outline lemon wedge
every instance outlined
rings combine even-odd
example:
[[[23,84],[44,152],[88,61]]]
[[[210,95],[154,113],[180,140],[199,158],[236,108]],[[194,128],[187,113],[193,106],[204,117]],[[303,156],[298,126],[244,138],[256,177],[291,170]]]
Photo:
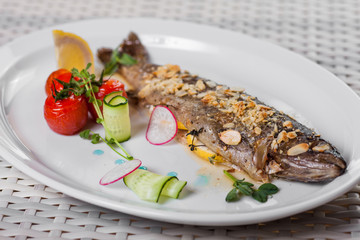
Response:
[[[202,159],[206,160],[207,161],[213,161],[213,163],[219,163],[224,162],[224,160],[222,156],[220,156],[208,148],[209,147],[203,146],[203,145],[197,138],[189,134],[189,135],[186,136],[186,140],[188,145],[194,145],[196,146],[192,152]]]
[[[94,73],[94,57],[88,43],[84,39],[77,35],[69,32],[65,32],[61,30],[53,30],[53,36],[55,47],[55,51],[58,68],[64,68],[70,70],[73,68],[77,68],[79,71],[86,68],[87,64],[90,63],[92,64],[89,70],[90,73]]]

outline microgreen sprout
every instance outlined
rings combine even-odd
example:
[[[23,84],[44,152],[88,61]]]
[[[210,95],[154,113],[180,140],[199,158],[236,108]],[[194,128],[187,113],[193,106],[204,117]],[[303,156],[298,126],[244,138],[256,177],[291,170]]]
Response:
[[[103,81],[104,72],[102,72],[99,80],[96,80],[95,74],[90,74],[88,70],[91,66],[90,62],[86,67],[80,71],[74,67],[71,71],[72,76],[69,83],[64,82],[58,79],[54,79],[63,85],[63,90],[57,91],[54,84],[54,90],[52,90],[52,94],[55,100],[55,101],[67,98],[72,94],[79,96],[84,94],[87,98],[90,104],[92,103],[98,116],[96,120],[97,123],[102,125],[107,133],[107,125],[105,124],[103,115],[100,109],[101,104],[102,106],[102,101],[96,98],[95,93],[99,92],[99,87],[103,84],[104,80]],[[89,130],[85,130],[80,133],[80,137],[87,139],[91,139],[91,142],[95,144],[102,140],[118,154],[124,158],[128,160],[132,160],[133,158],[121,145],[120,143],[110,136],[109,141],[107,141],[98,134],[93,133]],[[112,145],[113,143],[121,149],[124,154],[122,154],[114,149]]]
[[[87,70],[91,67],[91,63],[89,63],[86,68],[80,71],[80,72],[75,68],[74,67],[71,71],[72,75],[72,78],[78,78],[81,83],[85,88],[85,96],[87,96],[89,100],[88,101],[93,104],[93,105],[98,116],[96,120],[97,123],[102,124],[106,132],[110,132],[108,130],[107,124],[106,126],[103,115],[100,109],[101,104],[102,106],[102,101],[96,99],[95,93],[99,91],[99,87],[98,86],[102,84],[103,80],[103,73],[101,74],[100,79],[99,81],[95,81],[95,74],[90,74]],[[112,139],[112,142],[118,146],[125,154],[125,156],[114,149],[111,145],[111,144],[106,141],[103,142],[105,142],[117,153],[128,160],[132,160],[133,158],[122,146],[119,142],[110,136],[109,139]]]

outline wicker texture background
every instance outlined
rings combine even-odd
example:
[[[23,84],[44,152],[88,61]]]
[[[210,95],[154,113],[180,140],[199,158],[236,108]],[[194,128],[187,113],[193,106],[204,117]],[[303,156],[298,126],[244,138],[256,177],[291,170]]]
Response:
[[[166,19],[176,19],[206,24],[234,30],[262,39],[268,40],[305,56],[331,71],[360,94],[360,1],[354,0],[291,0],[255,0],[198,0],[194,1],[174,0],[102,0],[55,0],[0,0],[0,45],[25,34],[45,27],[77,20],[104,17],[150,17]],[[277,221],[245,226],[219,227],[203,227],[173,224],[144,219],[100,208],[69,197],[33,180],[14,168],[5,159],[0,159],[0,237],[22,239],[32,238],[43,239],[177,239],[185,240],[204,239],[360,239],[360,185],[345,195],[319,208]]]

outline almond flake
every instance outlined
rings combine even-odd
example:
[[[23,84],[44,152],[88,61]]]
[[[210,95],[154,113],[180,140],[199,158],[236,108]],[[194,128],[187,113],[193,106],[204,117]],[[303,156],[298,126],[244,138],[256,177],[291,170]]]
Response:
[[[306,143],[300,143],[302,144],[298,144],[292,147],[287,151],[287,155],[292,156],[294,156],[307,152],[309,148],[309,145]]]
[[[201,91],[205,90],[206,87],[204,83],[200,78],[196,83],[195,85],[195,89],[199,91]]]
[[[254,131],[256,135],[260,135],[262,131],[261,128],[257,127],[255,127]]]
[[[287,136],[289,139],[293,139],[297,137],[297,135],[295,131],[291,131],[293,132],[289,132],[288,131]]]
[[[287,134],[286,131],[281,131],[283,132],[280,132],[277,138],[277,143],[280,144],[282,142],[287,142],[288,140]]]
[[[323,145],[319,145],[312,148],[313,151],[322,152],[327,151],[325,150],[330,150],[330,146],[327,144],[321,144]]]
[[[235,126],[235,124],[231,122],[229,123],[227,123],[223,125],[223,128],[234,128]]]
[[[238,131],[234,130],[226,130],[220,133],[219,132],[219,136],[221,140],[221,141],[228,145],[238,145],[241,141],[241,135]]]
[[[293,126],[292,122],[290,121],[286,121],[283,123],[283,127],[286,128],[292,128]]]

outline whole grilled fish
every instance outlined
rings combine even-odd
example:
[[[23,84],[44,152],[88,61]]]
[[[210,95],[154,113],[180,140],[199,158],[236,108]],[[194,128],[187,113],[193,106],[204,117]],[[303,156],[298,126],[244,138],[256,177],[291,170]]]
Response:
[[[305,182],[318,182],[329,181],[342,174],[346,168],[346,163],[335,147],[308,128],[285,114],[263,103],[256,98],[245,93],[243,89],[224,86],[181,70],[179,66],[173,65],[158,66],[150,63],[148,53],[135,33],[130,33],[120,46],[119,52],[129,54],[137,60],[137,64],[130,66],[120,65],[118,72],[132,85],[139,100],[149,105],[167,105],[173,112],[178,120],[195,133],[198,139],[210,149],[230,163],[244,170],[255,180],[266,182],[272,177],[276,177]],[[112,49],[103,48],[98,50],[98,56],[103,63],[107,63],[111,59]]]

